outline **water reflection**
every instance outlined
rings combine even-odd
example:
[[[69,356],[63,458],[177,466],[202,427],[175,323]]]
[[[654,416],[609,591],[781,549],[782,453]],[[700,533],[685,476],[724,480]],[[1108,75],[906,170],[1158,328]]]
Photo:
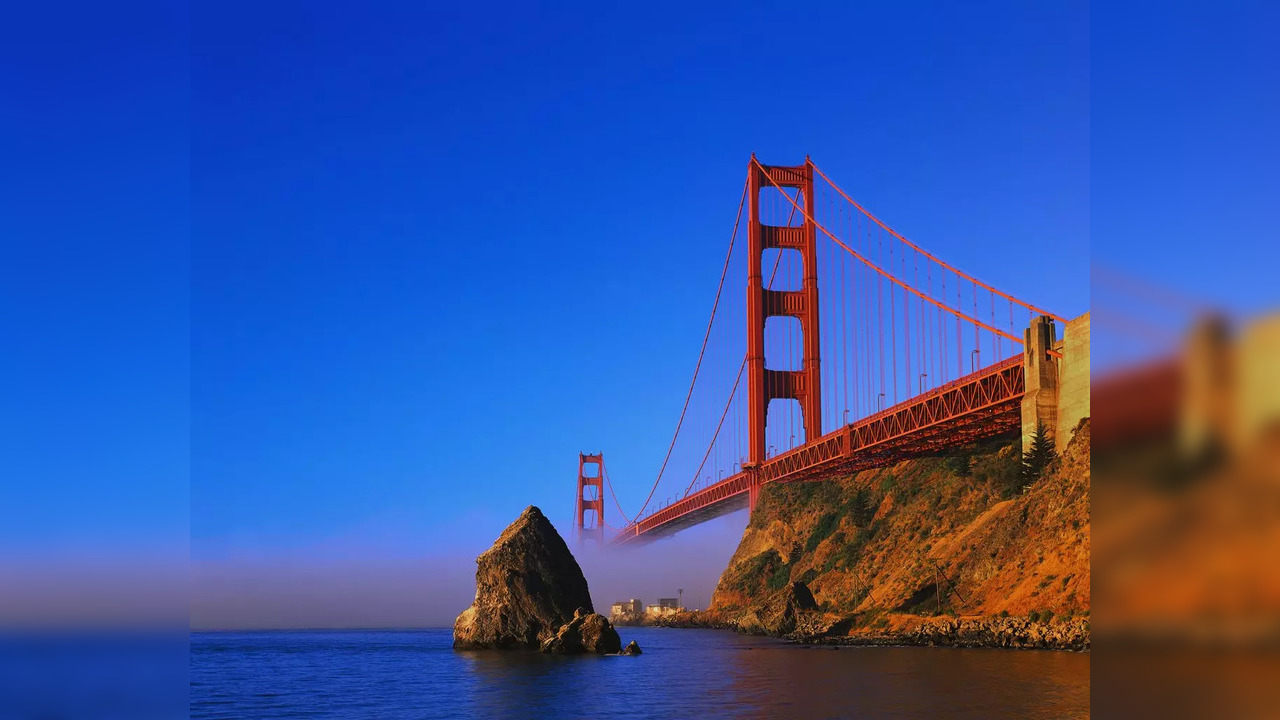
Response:
[[[471,678],[468,709],[478,716],[505,718],[643,717],[779,718],[924,717],[984,718],[1001,717],[1038,718],[1088,717],[1089,703],[1089,655],[1074,653],[931,648],[800,648],[775,641],[711,631],[646,629],[624,629],[624,640],[636,638],[646,651],[641,657],[557,658],[530,653],[461,653]]]
[[[770,640],[712,631],[623,628],[623,640],[636,639],[645,650],[641,657],[551,657],[532,652],[454,652],[450,630],[233,633],[194,633],[190,645],[190,717],[199,719],[368,718],[395,720],[472,717],[487,718],[777,718],[940,717],[963,718],[1064,718],[1088,716],[1090,655],[1057,652],[896,648],[804,649]]]

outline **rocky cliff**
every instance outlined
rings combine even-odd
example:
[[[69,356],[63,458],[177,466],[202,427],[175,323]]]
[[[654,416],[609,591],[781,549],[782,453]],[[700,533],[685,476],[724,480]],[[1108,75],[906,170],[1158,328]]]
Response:
[[[551,653],[617,653],[622,649],[618,634],[606,618],[594,613],[587,583],[579,565],[558,533],[537,507],[529,506],[500,536],[492,547],[477,558],[475,602],[456,619],[454,630],[454,649],[536,649]]]
[[[1090,432],[1087,418],[1076,428],[1060,459],[1036,480],[1023,480],[1016,437],[972,447],[947,457],[921,458],[826,481],[766,486],[739,547],[721,577],[708,612],[695,622],[796,637],[938,644],[1087,648],[1090,599]],[[803,596],[810,592],[814,608],[807,611]]]

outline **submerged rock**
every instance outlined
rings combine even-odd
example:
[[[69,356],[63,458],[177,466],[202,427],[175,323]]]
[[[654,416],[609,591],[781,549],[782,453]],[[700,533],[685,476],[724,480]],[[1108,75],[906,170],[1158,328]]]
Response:
[[[632,640],[627,645],[621,652],[622,655],[638,655],[642,653],[640,648],[636,641]]]
[[[594,613],[586,581],[578,564],[558,533],[537,507],[529,506],[499,537],[493,546],[477,558],[475,602],[454,621],[454,649],[540,649],[557,653],[619,652],[620,640],[608,620]]]

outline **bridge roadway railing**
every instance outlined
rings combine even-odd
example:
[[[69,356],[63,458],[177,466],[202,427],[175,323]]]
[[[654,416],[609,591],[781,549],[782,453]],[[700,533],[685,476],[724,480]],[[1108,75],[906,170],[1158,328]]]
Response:
[[[1017,429],[1021,424],[1020,401],[1026,390],[1022,356],[1018,354],[848,425],[770,459],[756,469],[760,484],[801,481],[884,466],[905,458],[931,453]],[[704,488],[622,529],[610,542],[618,544],[654,539],[744,506],[751,483],[750,471],[744,471]]]

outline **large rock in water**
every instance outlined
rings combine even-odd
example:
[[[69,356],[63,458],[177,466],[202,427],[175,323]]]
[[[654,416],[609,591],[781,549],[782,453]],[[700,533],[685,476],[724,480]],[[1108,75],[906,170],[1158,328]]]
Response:
[[[622,645],[617,633],[607,619],[594,613],[586,581],[578,564],[560,535],[536,506],[529,506],[500,536],[492,547],[477,558],[475,602],[454,621],[454,649],[541,649],[547,652],[568,653],[617,653]]]

